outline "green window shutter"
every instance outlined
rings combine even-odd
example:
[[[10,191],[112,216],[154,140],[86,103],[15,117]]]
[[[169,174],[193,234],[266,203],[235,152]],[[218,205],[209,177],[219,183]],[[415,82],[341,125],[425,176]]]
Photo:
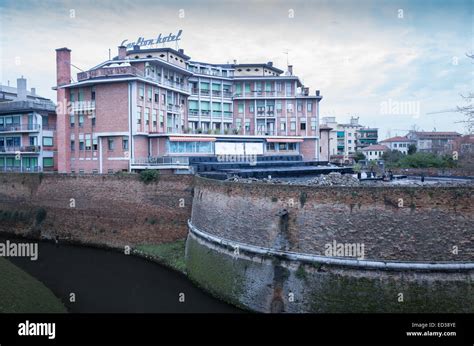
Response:
[[[54,165],[54,159],[52,158],[43,158],[43,167],[53,167]]]

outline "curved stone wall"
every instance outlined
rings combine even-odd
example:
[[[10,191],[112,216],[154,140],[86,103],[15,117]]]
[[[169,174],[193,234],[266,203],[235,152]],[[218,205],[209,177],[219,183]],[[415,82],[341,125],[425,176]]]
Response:
[[[215,181],[196,177],[190,232],[187,242],[187,263],[189,276],[205,288],[229,301],[251,310],[272,312],[474,312],[474,292],[472,284],[474,276],[474,220],[473,189],[469,187],[421,187],[405,186],[344,188],[340,187],[315,187]],[[358,245],[364,254],[328,253],[328,249],[341,245]]]

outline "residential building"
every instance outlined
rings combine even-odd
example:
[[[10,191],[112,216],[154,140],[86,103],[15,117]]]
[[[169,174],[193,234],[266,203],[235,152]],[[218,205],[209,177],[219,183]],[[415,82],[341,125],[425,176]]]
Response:
[[[415,145],[416,141],[408,139],[407,137],[397,136],[396,137],[392,137],[379,142],[381,143],[380,144],[387,146],[390,150],[396,150],[401,152],[404,154],[408,154],[408,150],[410,145]]]
[[[379,145],[371,145],[366,147],[361,150],[362,152],[365,156],[368,161],[375,160],[380,160],[385,152],[389,150],[388,146],[377,144]]]
[[[416,143],[417,151],[422,152],[427,152],[443,154],[451,154],[453,149],[452,148],[452,144],[454,140],[463,136],[459,133],[455,132],[438,132],[410,131],[406,136],[407,138],[415,141]]]
[[[241,155],[301,155],[306,160],[319,160],[319,103],[322,98],[318,90],[312,96],[309,91],[293,73],[291,65],[286,72],[273,66],[272,62],[249,64],[213,64],[194,61],[180,49],[163,48],[141,49],[138,45],[129,50],[121,45],[118,50],[118,56],[77,75],[77,82],[72,82],[71,67],[71,51],[66,48],[57,49],[57,97],[61,112],[58,119],[59,172],[109,173],[124,170],[137,170],[157,167],[180,171],[191,156]]]
[[[364,127],[360,127],[357,131],[357,138],[356,151],[360,151],[365,147],[369,146],[370,145],[374,145],[378,143],[378,129],[376,128]]]
[[[13,172],[30,172],[53,171],[57,170],[56,145],[56,107],[52,101],[36,94],[35,88],[27,91],[27,80],[22,77],[17,79],[17,88],[0,85],[0,171]]]

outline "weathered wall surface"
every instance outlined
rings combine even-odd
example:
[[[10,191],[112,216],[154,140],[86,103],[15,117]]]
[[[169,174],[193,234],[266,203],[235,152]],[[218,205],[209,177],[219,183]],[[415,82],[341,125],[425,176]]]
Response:
[[[468,187],[362,187],[358,188],[318,187],[239,183],[216,181],[196,177],[192,216],[193,227],[219,239],[275,250],[324,256],[327,243],[364,243],[365,260],[381,261],[472,263],[474,258],[474,218],[473,189]],[[187,240],[186,257],[188,275],[201,286],[235,304],[254,310],[265,312],[474,312],[474,269],[428,271],[415,269],[390,270],[312,263],[263,254],[239,252],[190,232]]]
[[[161,176],[158,182],[147,184],[142,183],[137,176],[108,176],[88,175],[82,176],[26,174],[0,174],[0,231],[32,236],[56,237],[82,243],[119,247],[144,243],[160,243],[184,238],[187,233],[186,223],[191,211],[192,195],[192,177],[179,175],[169,176]]]
[[[193,202],[192,219],[193,225],[201,230],[226,239],[253,245],[290,251],[324,255],[327,243],[364,243],[365,259],[419,261],[465,261],[474,259],[474,189],[470,187],[411,187],[405,186],[375,187],[315,187],[258,183],[235,183],[196,178],[195,197]],[[284,209],[288,212],[284,220],[280,215]],[[453,251],[455,245],[458,252]]]

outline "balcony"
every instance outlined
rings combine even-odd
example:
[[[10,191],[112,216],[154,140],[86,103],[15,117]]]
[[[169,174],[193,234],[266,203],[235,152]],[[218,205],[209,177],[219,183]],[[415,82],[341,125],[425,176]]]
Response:
[[[13,154],[20,153],[39,153],[41,150],[41,146],[36,146],[32,145],[34,146],[1,146],[0,149],[0,153],[9,153]]]
[[[39,124],[10,124],[12,125],[0,126],[0,132],[37,132],[41,129]]]
[[[293,93],[284,94],[286,93],[282,91],[276,91],[270,90],[272,91],[248,91],[241,93],[243,92],[236,92],[234,93],[234,97],[250,97],[252,98],[257,97],[255,98],[264,97],[291,97],[296,95]]]
[[[181,111],[181,107],[177,105],[168,104],[167,107],[167,112],[178,113],[182,112]]]
[[[221,95],[221,91],[219,91],[213,90],[212,92],[212,96],[215,97],[220,97]]]
[[[173,157],[157,157],[137,158],[131,159],[131,164],[132,168],[142,167],[143,168],[165,168],[171,166],[182,166],[184,167],[189,166],[189,157],[178,157],[171,156]]]
[[[145,75],[145,73],[139,69],[133,66],[124,66],[120,67],[104,67],[93,70],[78,73],[77,75],[78,81],[81,81],[89,79],[106,77],[113,76],[130,76],[144,78],[164,86],[170,87],[188,93],[189,91],[188,86],[183,83],[177,83],[173,81],[166,79],[160,80]]]
[[[92,111],[96,109],[95,101],[74,101],[76,102],[71,102],[72,111],[75,112],[83,112]]]
[[[24,173],[33,172],[41,172],[41,167],[39,166],[24,167],[16,166],[0,166],[0,172],[16,172],[14,173],[20,172]]]

